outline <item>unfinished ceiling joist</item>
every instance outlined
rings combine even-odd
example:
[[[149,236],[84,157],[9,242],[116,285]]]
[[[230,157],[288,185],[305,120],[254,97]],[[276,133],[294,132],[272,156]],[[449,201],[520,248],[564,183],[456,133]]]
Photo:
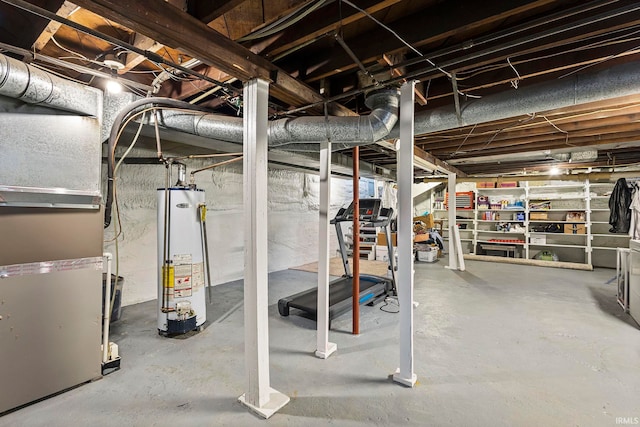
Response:
[[[454,166],[450,165],[418,147],[414,146],[414,160],[415,166],[430,171],[438,171],[446,174],[450,173],[454,173],[459,176],[467,176],[464,172]],[[389,150],[396,151],[394,144],[388,141],[378,141],[376,144]]]
[[[629,171],[617,172],[599,172],[553,175],[548,174],[532,175],[517,175],[470,177],[461,177],[456,181],[461,182],[494,182],[498,183],[508,181],[578,181],[588,179],[592,181],[601,180],[607,180],[614,181],[620,178],[636,177],[640,176],[640,172],[636,171]],[[423,178],[423,182],[443,182],[447,181],[447,177],[427,177]]]
[[[294,78],[268,61],[219,33],[204,23],[166,2],[150,0],[134,0],[123,2],[112,0],[79,0],[76,4],[113,21],[133,29],[163,44],[180,50],[228,74],[244,81],[254,78],[259,78],[272,82],[271,91],[273,96],[292,105],[298,106],[323,101],[322,97],[310,87]],[[356,115],[352,111],[338,104],[331,104],[330,113],[336,115]]]

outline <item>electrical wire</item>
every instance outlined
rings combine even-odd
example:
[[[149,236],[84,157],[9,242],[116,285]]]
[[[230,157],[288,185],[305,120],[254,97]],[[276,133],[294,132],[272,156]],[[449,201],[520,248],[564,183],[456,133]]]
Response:
[[[384,299],[384,304],[379,307],[380,310],[387,313],[395,314],[399,313],[399,305],[398,301],[394,298],[393,298],[388,297]],[[392,310],[384,308],[388,306],[395,306],[398,308],[393,310]]]
[[[80,34],[79,32],[89,35],[98,39],[120,47],[129,51],[143,56],[148,59],[152,54],[131,44],[116,38],[92,29],[73,21],[62,17],[48,10],[32,4],[24,0],[0,0],[1,2],[6,3],[23,10],[46,19],[63,24],[76,30]],[[158,61],[164,63],[188,74],[190,74],[211,83],[223,86],[229,91],[235,93],[241,93],[242,91],[224,84],[208,76],[177,64],[171,63],[159,55],[152,55]]]
[[[41,66],[42,65],[32,62],[30,65],[46,72],[49,72],[61,78],[72,81],[79,84],[85,85],[89,85],[93,80],[95,76],[91,76],[93,77],[89,80],[89,82],[78,80],[58,72],[50,68]]]
[[[460,150],[461,147],[465,144],[468,139],[472,134],[476,128],[477,127],[477,123],[473,125],[473,126],[469,133],[466,135],[464,139],[456,149],[451,155],[451,156],[455,156]]]
[[[620,107],[596,110],[572,115],[559,117],[556,121],[566,121],[573,122],[586,116],[603,114],[622,111],[628,109],[640,107],[640,103],[634,103]],[[519,120],[514,124],[506,127],[502,130],[520,130],[540,126],[541,122],[530,123],[538,116],[535,114],[531,114],[529,120]],[[421,141],[427,142],[431,140],[455,140],[460,138],[456,135],[447,135],[437,134],[435,135],[427,135],[420,138]],[[474,136],[483,136],[495,134],[495,131],[485,131],[474,134]]]
[[[318,0],[314,2],[304,4],[300,7],[287,15],[259,29],[236,40],[238,42],[248,41],[266,37],[273,35],[282,31],[306,17],[313,12],[329,2],[328,0]]]
[[[115,156],[115,149],[126,124],[132,120],[131,116],[138,113],[139,108],[147,108],[148,105],[161,107],[164,109],[172,110],[205,111],[186,102],[172,99],[155,97],[148,97],[131,103],[115,117],[108,141],[107,194],[105,202],[105,216],[104,227],[107,228],[111,224],[112,207],[114,196],[113,192],[114,180]]]
[[[581,52],[587,50],[599,48],[621,43],[626,43],[640,39],[637,37],[629,37],[639,33],[640,30],[635,30],[628,33],[604,40],[586,45],[564,50],[556,53],[540,56],[524,60],[516,61],[511,61],[512,66],[526,64],[568,54],[569,53]],[[459,72],[457,74],[458,81],[468,79],[489,71],[494,71],[509,66],[506,64],[501,63],[499,64],[494,64]],[[595,36],[589,37],[575,41],[568,42],[567,44],[573,44],[604,36],[601,34]],[[604,35],[614,34],[622,30],[615,30]],[[507,59],[513,59],[514,55]],[[639,26],[634,26],[633,29]]]
[[[566,145],[575,146],[574,144],[569,144],[569,132],[565,131],[561,129],[547,118],[546,116],[542,115],[539,116],[543,118],[543,119],[555,129],[560,132],[564,134],[565,134],[565,143]]]
[[[564,78],[573,74],[577,73],[593,66],[597,65],[624,55],[630,53],[635,53],[640,50],[640,46],[636,46],[636,47],[626,50],[617,54],[611,55],[596,62],[589,64],[583,66],[577,69],[563,75],[559,77],[559,79]]]
[[[77,52],[71,50],[63,46],[56,40],[55,36],[52,35],[50,40],[58,47],[63,50],[77,57],[79,57],[87,61],[92,61],[84,55]]]
[[[436,69],[438,70],[451,79],[453,78],[451,74],[435,64],[432,60],[427,57],[421,52],[403,39],[399,34],[383,23],[374,17],[369,13],[365,10],[357,6],[348,0],[340,0],[347,4],[365,15],[383,28],[389,32],[407,47],[419,56],[426,62]]]

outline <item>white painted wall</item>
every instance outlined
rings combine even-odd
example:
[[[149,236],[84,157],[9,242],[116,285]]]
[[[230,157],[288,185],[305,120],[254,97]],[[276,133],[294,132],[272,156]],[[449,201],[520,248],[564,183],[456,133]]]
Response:
[[[157,298],[157,222],[156,189],[165,186],[165,168],[161,165],[122,165],[119,169],[117,181],[117,192],[123,232],[118,244],[119,254],[119,275],[124,277],[123,306]],[[315,261],[318,256],[318,221],[319,179],[317,175],[278,169],[269,169],[269,213],[268,222],[269,252],[269,271],[276,271]],[[240,163],[202,172],[196,175],[198,187],[205,190],[207,206],[207,227],[213,285],[243,278],[244,265],[243,244],[242,168]],[[331,215],[352,199],[352,185],[351,180],[333,178],[332,183]],[[206,160],[188,162],[187,171],[209,164]],[[154,156],[154,152],[136,149],[131,156]],[[113,236],[114,219],[105,233],[107,240]],[[113,242],[105,242],[105,251],[116,253]],[[331,253],[335,253],[338,239],[332,234]]]
[[[431,213],[433,208],[433,195],[431,190],[441,184],[438,182],[430,182],[426,183],[422,182],[423,183],[415,183],[412,188],[414,216],[418,216],[423,215],[425,211]]]

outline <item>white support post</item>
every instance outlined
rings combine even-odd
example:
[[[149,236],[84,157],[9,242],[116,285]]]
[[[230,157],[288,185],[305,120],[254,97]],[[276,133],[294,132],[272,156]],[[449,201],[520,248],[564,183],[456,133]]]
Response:
[[[289,397],[271,388],[269,371],[268,299],[267,228],[267,150],[268,82],[258,79],[253,79],[245,84],[244,89],[243,186],[245,227],[244,231],[245,257],[244,292],[245,364],[246,391],[238,400],[263,418],[268,418],[289,402]]]
[[[413,204],[412,189],[413,185],[414,129],[414,93],[415,81],[404,83],[401,89],[400,122],[400,146],[397,154],[398,204],[398,264],[397,285],[398,299],[400,310],[400,362],[399,367],[393,376],[394,381],[410,387],[415,385],[418,376],[414,373],[413,356],[413,289],[414,285],[413,228]]]
[[[448,242],[449,260],[449,264],[446,268],[454,270],[458,270],[459,266],[458,261],[458,242],[455,237],[456,233],[452,230],[457,227],[456,218],[456,174],[451,172],[448,176],[448,196],[447,200],[448,218],[448,225],[449,237]]]
[[[337,349],[337,345],[328,341],[329,337],[329,299],[330,225],[329,211],[330,205],[331,177],[331,142],[327,141],[321,143],[320,154],[320,174],[319,241],[318,280],[317,305],[317,344],[315,355],[319,358],[326,359]]]

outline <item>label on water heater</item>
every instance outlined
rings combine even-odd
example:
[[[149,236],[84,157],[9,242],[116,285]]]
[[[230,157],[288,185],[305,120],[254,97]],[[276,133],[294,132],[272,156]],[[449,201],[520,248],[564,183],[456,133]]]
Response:
[[[195,292],[201,289],[204,285],[204,274],[203,263],[192,264],[192,274],[193,288]]]
[[[183,254],[179,255],[174,255],[173,259],[174,267],[174,298],[184,297],[188,297],[192,296],[193,278],[191,259],[192,259],[191,254]]]

